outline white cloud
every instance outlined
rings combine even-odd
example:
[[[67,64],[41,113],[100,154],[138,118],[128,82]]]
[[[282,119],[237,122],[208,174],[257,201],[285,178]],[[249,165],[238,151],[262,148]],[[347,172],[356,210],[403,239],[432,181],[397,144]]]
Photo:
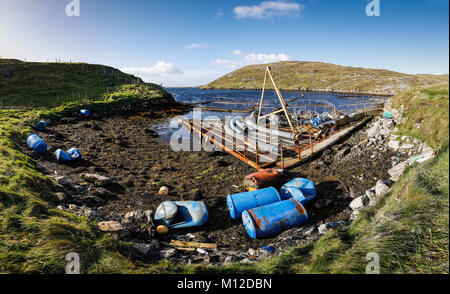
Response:
[[[162,61],[158,61],[155,66],[147,67],[126,67],[121,69],[122,71],[138,75],[141,74],[141,75],[145,74],[146,75],[157,76],[176,75],[184,73],[180,70],[174,67],[174,65],[168,62]]]
[[[260,4],[252,6],[238,6],[233,9],[235,14],[238,19],[250,18],[259,19],[264,19],[273,17],[278,16],[298,16],[301,10],[304,9],[304,5],[299,4],[294,2],[276,1],[265,1]]]
[[[210,48],[210,45],[205,43],[193,43],[184,47],[186,48],[184,49],[195,49],[206,48]]]
[[[224,72],[208,70],[189,70],[183,71],[177,68],[171,63],[162,61],[158,61],[156,65],[149,67],[131,67],[121,68],[122,71],[142,78],[145,82],[161,84],[166,87],[177,86],[175,87],[190,86],[195,86],[204,85],[218,77],[222,76]]]
[[[257,53],[251,52],[253,53],[245,54],[240,50],[236,50],[231,53],[235,56],[240,58],[238,60],[222,59],[217,59],[211,62],[214,64],[223,66],[234,69],[240,67],[253,64],[262,64],[283,61],[290,61],[290,56],[284,53],[274,54],[267,54]]]
[[[242,56],[245,54],[240,50],[234,50],[232,53],[233,55],[238,56]]]

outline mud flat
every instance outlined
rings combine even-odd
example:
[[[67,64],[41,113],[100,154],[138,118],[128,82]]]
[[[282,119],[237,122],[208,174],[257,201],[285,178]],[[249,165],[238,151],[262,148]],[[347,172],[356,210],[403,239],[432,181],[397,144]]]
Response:
[[[227,153],[217,152],[174,152],[168,143],[160,138],[151,130],[153,125],[163,123],[168,117],[180,114],[184,110],[152,108],[144,111],[110,115],[94,115],[90,118],[68,117],[53,122],[47,131],[40,134],[50,147],[45,157],[37,159],[38,169],[56,179],[60,186],[60,209],[82,208],[86,216],[99,221],[122,221],[126,213],[139,210],[155,210],[160,203],[166,200],[204,200],[210,213],[209,221],[202,227],[194,229],[174,230],[165,236],[132,234],[127,237],[129,241],[145,244],[158,239],[153,249],[157,254],[171,239],[216,243],[219,249],[207,256],[206,262],[223,262],[229,255],[236,261],[254,258],[254,250],[270,244],[279,253],[283,249],[317,239],[319,235],[317,228],[323,223],[349,220],[351,213],[349,202],[375,185],[377,180],[388,178],[387,170],[391,168],[392,157],[398,156],[391,151],[363,147],[367,141],[366,130],[364,126],[350,137],[306,163],[290,171],[285,181],[300,176],[315,180],[318,191],[318,199],[306,207],[310,217],[306,225],[286,231],[272,239],[256,240],[250,239],[245,231],[241,221],[235,221],[230,218],[226,203],[226,195],[245,191],[241,184],[244,176],[255,170]],[[59,148],[66,150],[72,147],[78,147],[83,154],[83,160],[70,164],[58,164],[53,158],[54,151]],[[112,183],[100,188],[80,178],[81,173],[90,173],[102,175],[112,179]],[[179,252],[170,257],[180,262],[205,262],[197,253]],[[163,197],[157,193],[162,186],[169,186],[169,195]],[[156,254],[145,257],[149,260],[159,259],[161,255]]]

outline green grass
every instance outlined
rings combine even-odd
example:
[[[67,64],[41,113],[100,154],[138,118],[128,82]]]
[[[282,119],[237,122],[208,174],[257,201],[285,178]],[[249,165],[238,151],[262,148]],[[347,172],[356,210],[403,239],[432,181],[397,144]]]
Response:
[[[394,97],[393,104],[394,108],[399,108],[403,105],[405,109],[404,117],[405,121],[400,127],[399,135],[405,135],[415,137],[427,142],[433,149],[441,149],[448,145],[449,131],[449,94],[448,83],[442,83],[436,85],[404,92]],[[418,129],[416,124],[421,124]]]
[[[259,65],[250,65],[237,70],[226,75],[208,84],[203,88],[226,89],[261,89],[263,84],[265,69],[267,65],[271,66],[274,77],[279,87],[285,90],[299,90],[320,91],[350,93],[366,93],[388,95],[395,94],[406,89],[448,81],[448,75],[412,75],[395,72],[387,70],[348,67],[325,63],[317,62],[309,62],[289,61]],[[267,89],[273,89],[270,79],[267,84]]]
[[[126,74],[117,69],[101,65],[97,65],[81,63],[50,63],[24,62],[16,60],[6,59],[0,59],[0,99],[3,106],[12,106],[55,107],[68,102],[87,100],[102,99],[103,95],[109,92],[114,92],[115,87],[127,84],[145,84],[142,80],[132,75]]]

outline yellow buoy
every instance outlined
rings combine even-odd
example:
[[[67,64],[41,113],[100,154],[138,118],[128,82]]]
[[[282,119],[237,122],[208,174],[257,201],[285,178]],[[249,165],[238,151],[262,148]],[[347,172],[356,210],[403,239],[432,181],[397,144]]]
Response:
[[[168,187],[164,186],[160,188],[159,193],[161,195],[168,195],[169,191]]]
[[[161,225],[156,228],[156,232],[161,235],[164,235],[168,233],[169,231],[168,227],[164,226],[165,225]]]

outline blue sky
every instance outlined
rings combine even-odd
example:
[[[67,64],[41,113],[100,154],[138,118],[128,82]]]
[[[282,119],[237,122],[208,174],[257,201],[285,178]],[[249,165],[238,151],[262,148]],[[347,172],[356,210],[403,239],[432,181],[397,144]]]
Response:
[[[448,73],[449,55],[449,0],[380,0],[380,16],[366,16],[366,6],[372,1],[366,0],[272,0],[268,1],[206,0],[80,0],[80,16],[66,16],[66,6],[72,1],[66,0],[0,0],[0,56],[4,58],[15,58],[30,61],[41,61],[59,59],[111,65],[142,77],[149,82],[162,83],[166,86],[192,86],[204,84],[239,67],[249,64],[285,60],[318,61],[360,67],[381,68],[408,73],[428,73],[439,74]]]

